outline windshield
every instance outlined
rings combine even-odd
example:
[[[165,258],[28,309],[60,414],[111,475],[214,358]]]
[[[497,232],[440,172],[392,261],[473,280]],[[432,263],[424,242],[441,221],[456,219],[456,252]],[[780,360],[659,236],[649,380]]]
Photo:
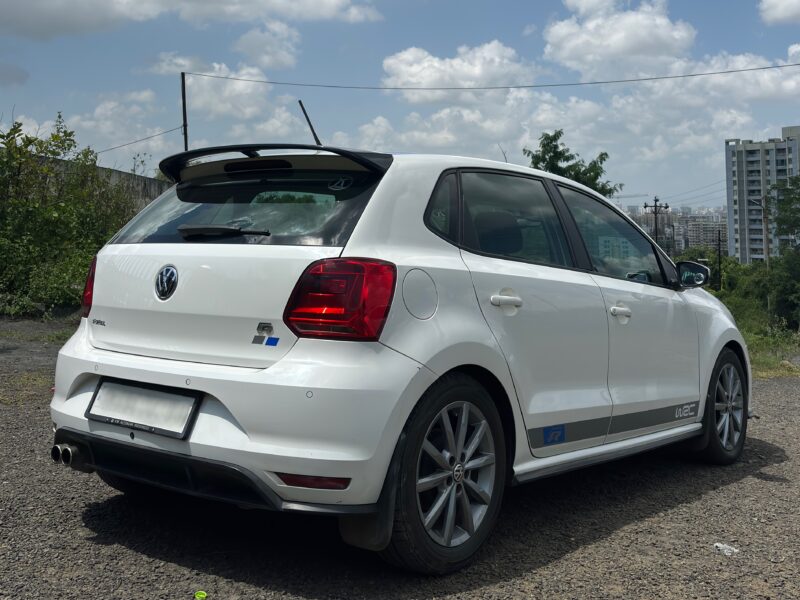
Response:
[[[172,188],[156,200],[124,227],[110,243],[118,244],[159,243],[215,243],[232,244],[241,243],[281,245],[338,246],[345,245],[379,180],[375,174],[353,171],[300,171],[287,170],[218,176],[184,182]],[[231,229],[234,235],[186,235],[187,230],[204,228]],[[266,231],[269,235],[256,235]]]

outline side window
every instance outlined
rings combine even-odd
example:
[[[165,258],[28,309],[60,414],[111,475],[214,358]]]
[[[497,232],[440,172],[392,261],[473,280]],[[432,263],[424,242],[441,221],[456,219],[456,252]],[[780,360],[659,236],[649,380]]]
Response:
[[[659,263],[652,245],[640,232],[621,216],[598,200],[569,188],[558,186],[580,232],[595,269],[601,274],[617,278],[653,283],[663,284],[663,279]]]
[[[425,215],[425,224],[436,233],[456,244],[458,238],[457,229],[457,214],[456,173],[450,173],[441,179],[438,183],[429,202]]]
[[[463,204],[463,244],[466,248],[489,254],[523,261],[572,267],[572,260],[563,230],[552,203],[542,181],[518,176],[478,172],[462,172],[461,177]]]

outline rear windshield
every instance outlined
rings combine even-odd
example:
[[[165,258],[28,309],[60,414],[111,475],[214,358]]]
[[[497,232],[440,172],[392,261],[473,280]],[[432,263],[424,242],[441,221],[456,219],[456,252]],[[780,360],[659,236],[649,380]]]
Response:
[[[379,176],[366,172],[321,170],[317,171],[285,170],[210,177],[181,183],[172,188],[152,203],[123,228],[111,242],[117,244],[162,243],[206,243],[329,246],[344,246],[352,232],[379,180]]]

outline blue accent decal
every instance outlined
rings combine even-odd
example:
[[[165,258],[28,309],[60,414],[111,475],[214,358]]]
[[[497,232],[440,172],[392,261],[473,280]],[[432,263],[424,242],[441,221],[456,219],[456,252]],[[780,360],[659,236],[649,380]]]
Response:
[[[277,346],[278,342],[279,342],[279,338],[275,337],[268,337],[265,342],[266,347],[267,346]]]
[[[544,446],[562,443],[566,442],[566,433],[564,423],[559,425],[555,425],[543,428],[543,444]]]

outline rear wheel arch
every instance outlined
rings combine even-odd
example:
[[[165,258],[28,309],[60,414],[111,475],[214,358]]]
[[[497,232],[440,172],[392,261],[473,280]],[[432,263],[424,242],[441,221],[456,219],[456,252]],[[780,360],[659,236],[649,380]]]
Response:
[[[513,475],[513,468],[516,449],[516,430],[514,414],[511,400],[501,382],[492,372],[485,368],[474,364],[467,364],[453,368],[441,377],[454,373],[461,373],[470,377],[483,387],[494,401],[500,416],[505,440],[507,470],[507,484],[511,482]]]

